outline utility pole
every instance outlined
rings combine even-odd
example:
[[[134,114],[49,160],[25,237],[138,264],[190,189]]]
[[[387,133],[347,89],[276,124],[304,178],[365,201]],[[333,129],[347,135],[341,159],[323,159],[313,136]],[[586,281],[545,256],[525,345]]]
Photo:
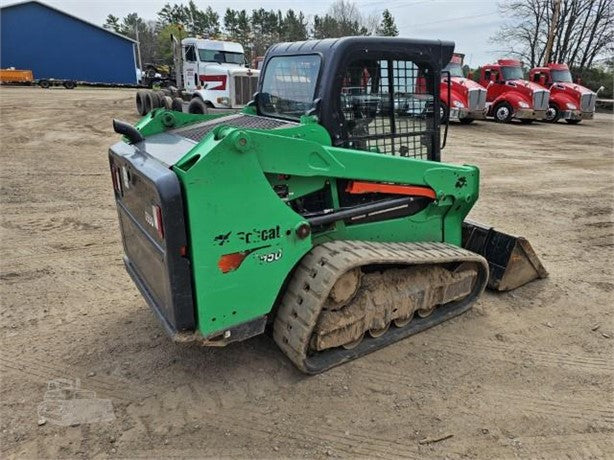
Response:
[[[139,36],[138,25],[139,25],[138,20],[135,25],[135,33],[136,39],[137,53],[139,68],[142,72],[143,70],[140,46]]]
[[[548,36],[548,40],[546,46],[544,57],[543,65],[545,66],[549,63],[552,51],[555,33],[558,21],[560,9],[561,0],[554,0],[554,8],[552,20],[549,30]]]

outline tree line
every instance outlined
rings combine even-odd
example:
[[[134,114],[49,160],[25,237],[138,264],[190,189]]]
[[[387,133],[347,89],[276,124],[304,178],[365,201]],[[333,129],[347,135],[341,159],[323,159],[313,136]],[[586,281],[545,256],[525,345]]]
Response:
[[[204,38],[232,40],[242,44],[249,59],[263,55],[268,47],[278,42],[341,37],[349,35],[365,35],[398,36],[398,29],[391,13],[386,8],[381,15],[363,15],[355,4],[348,0],[338,0],[331,5],[325,14],[308,19],[301,11],[290,9],[283,13],[279,10],[254,9],[250,11],[227,8],[222,17],[210,7],[201,9],[191,0],[186,4],[165,4],[161,10],[157,12],[155,20],[145,20],[136,13],[132,13],[122,18],[109,14],[106,19],[104,27],[134,39],[138,38],[143,62],[172,64],[172,51],[170,45],[170,36],[174,34],[179,40],[189,36],[200,36]]]
[[[611,56],[614,51],[614,8],[611,0],[507,0],[499,2],[499,10],[502,16],[507,19],[506,25],[490,40],[496,44],[505,44],[504,51],[523,60],[531,67],[543,65],[547,50],[549,32],[553,31],[552,50],[549,61],[566,63],[579,72],[592,67],[600,56]]]

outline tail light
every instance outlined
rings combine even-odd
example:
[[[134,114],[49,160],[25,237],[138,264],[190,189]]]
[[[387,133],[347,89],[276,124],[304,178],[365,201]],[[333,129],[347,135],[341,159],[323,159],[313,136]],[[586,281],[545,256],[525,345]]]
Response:
[[[122,186],[119,167],[114,164],[111,167],[111,172],[113,185],[115,192],[119,194],[120,195],[122,195]]]
[[[216,90],[225,90],[227,81],[227,75],[201,75],[200,78],[201,82],[206,83],[212,83],[214,87],[208,87],[205,89]]]
[[[152,205],[152,212],[154,219],[154,226],[156,229],[158,235],[162,240],[164,237],[164,231],[162,217],[162,212],[160,206],[156,205]]]

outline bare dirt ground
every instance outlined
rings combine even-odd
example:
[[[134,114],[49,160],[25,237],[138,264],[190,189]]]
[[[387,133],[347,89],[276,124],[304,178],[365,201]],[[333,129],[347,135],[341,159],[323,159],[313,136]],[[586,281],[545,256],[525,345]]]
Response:
[[[119,138],[111,131],[111,117],[136,121],[132,90],[1,89],[1,126],[1,368],[2,375],[0,436],[2,457],[229,457],[566,458],[614,458],[614,277],[613,193],[614,189],[613,117],[603,114],[579,125],[498,125],[490,121],[451,127],[445,160],[477,164],[482,170],[482,197],[470,217],[530,238],[551,276],[508,294],[487,293],[470,312],[449,322],[319,376],[307,377],[296,371],[266,335],[221,350],[171,344],[125,273],[106,151]],[[80,379],[82,388],[96,392],[96,398],[111,400],[114,420],[61,426],[40,420],[37,409],[45,397],[48,382],[56,378]],[[450,435],[439,442],[424,442]]]

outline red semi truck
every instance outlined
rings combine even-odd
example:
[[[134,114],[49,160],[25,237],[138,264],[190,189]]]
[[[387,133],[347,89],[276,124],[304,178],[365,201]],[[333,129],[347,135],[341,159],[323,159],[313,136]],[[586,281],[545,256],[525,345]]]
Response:
[[[531,69],[529,76],[530,81],[538,84],[545,88],[549,89],[550,95],[549,106],[545,116],[546,121],[555,123],[560,119],[564,119],[567,123],[576,124],[585,119],[593,119],[597,94],[589,89],[573,82],[571,74],[567,65],[558,63],[551,63],[544,67],[539,67]]]
[[[496,64],[486,65],[481,68],[480,83],[487,91],[486,104],[488,108],[487,116],[494,117],[497,122],[509,122],[514,118],[518,119],[523,123],[528,124],[537,119],[545,118],[549,102],[549,91],[542,86],[524,79],[521,62],[513,59],[499,59]]]
[[[472,122],[476,119],[484,119],[486,116],[486,101],[487,91],[481,86],[475,82],[469,79],[464,77],[462,67],[464,54],[454,53],[453,57],[442,73],[442,78],[440,88],[440,100],[441,120],[445,121],[449,115],[450,120],[457,120],[464,124],[468,124]],[[448,82],[448,74],[445,72],[449,72],[449,85]]]

